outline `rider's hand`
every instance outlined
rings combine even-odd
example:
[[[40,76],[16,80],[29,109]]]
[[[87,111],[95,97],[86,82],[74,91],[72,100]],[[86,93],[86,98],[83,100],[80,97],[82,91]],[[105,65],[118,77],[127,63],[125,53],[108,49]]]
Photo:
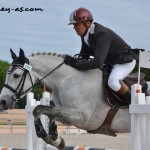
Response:
[[[64,63],[73,67],[76,68],[77,60],[75,58],[68,55],[66,55],[64,59]]]

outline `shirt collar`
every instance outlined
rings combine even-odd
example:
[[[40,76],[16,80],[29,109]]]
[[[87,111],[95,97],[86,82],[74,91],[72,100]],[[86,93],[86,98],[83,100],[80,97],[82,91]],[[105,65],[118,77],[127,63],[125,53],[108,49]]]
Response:
[[[85,43],[89,45],[89,33],[92,34],[94,34],[95,30],[95,24],[92,23],[85,36],[84,35],[84,39]]]

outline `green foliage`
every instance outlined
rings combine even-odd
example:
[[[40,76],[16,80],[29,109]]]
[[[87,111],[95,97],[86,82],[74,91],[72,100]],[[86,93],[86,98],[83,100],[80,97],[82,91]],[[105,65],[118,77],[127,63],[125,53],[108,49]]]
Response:
[[[8,62],[0,60],[0,92],[2,88],[6,78],[6,73],[8,69],[10,64]]]

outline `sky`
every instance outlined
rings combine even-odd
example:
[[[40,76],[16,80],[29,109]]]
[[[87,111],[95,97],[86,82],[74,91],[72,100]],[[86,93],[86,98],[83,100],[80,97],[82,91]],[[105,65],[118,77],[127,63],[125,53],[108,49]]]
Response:
[[[106,0],[0,0],[0,60],[11,62],[10,47],[18,56],[19,48],[22,48],[25,52],[26,56],[30,55],[37,52],[53,52],[72,55],[76,54],[80,52],[81,42],[80,37],[76,35],[76,34],[72,26],[67,25],[69,21],[69,17],[72,11],[80,7],[84,7],[88,9],[93,13],[94,21],[99,23],[113,30],[119,35],[133,48],[143,48],[150,51],[150,10],[149,8],[150,4],[150,0],[110,0],[112,1]],[[39,8],[43,11],[21,11],[24,9],[33,10],[33,8]]]

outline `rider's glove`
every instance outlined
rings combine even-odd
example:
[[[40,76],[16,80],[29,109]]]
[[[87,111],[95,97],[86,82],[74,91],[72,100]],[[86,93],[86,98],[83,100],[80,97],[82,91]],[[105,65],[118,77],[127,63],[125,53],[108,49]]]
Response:
[[[68,55],[66,55],[64,59],[64,63],[67,65],[69,65],[75,68],[76,68],[77,60],[75,58]]]

